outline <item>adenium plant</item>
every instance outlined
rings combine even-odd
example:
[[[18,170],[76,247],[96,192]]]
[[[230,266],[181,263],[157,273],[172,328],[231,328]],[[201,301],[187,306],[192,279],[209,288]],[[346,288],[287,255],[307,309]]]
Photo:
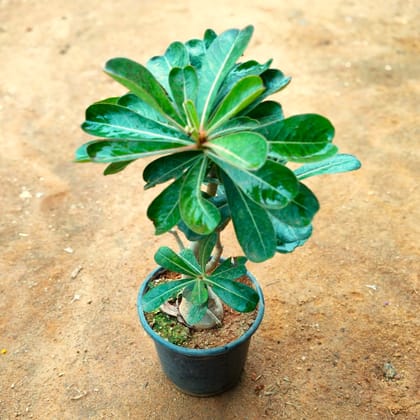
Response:
[[[182,295],[179,311],[189,325],[200,326],[204,323],[208,328],[221,322],[220,299],[237,311],[252,311],[258,303],[258,294],[251,288],[235,280],[246,274],[245,261],[261,262],[273,257],[276,252],[287,253],[304,244],[312,234],[312,220],[319,208],[317,197],[302,181],[307,177],[356,170],[361,164],[352,155],[340,154],[333,143],[334,127],[327,118],[316,114],[306,114],[284,117],[281,104],[266,97],[285,88],[291,80],[279,70],[271,68],[272,59],[262,64],[252,60],[240,61],[253,33],[253,26],[242,29],[230,29],[218,35],[208,28],[203,38],[171,43],[163,55],[151,58],[145,66],[126,58],[113,58],[106,63],[105,72],[126,88],[128,93],[96,102],[88,107],[82,129],[89,134],[100,137],[81,146],[76,153],[76,162],[106,163],[105,175],[116,174],[141,157],[160,156],[145,167],[143,177],[147,189],[163,183],[167,185],[148,206],[147,216],[154,223],[156,235],[173,232],[182,248],[179,254],[168,247],[161,247],[155,255],[156,262],[165,268],[182,274],[182,278],[152,288],[143,298],[144,311],[153,311],[172,298]],[[231,221],[244,256],[220,261],[222,250],[220,234]],[[190,241],[190,247],[183,247],[179,231]],[[290,162],[302,165],[293,170],[286,166]]]

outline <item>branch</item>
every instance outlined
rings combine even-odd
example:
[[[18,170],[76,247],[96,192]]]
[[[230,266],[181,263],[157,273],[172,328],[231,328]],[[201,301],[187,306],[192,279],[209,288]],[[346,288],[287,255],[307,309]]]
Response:
[[[177,231],[173,230],[170,230],[169,233],[171,233],[174,237],[181,251],[186,248],[182,241]]]
[[[218,265],[223,252],[223,247],[220,238],[220,232],[217,232],[217,240],[215,248],[215,252],[211,259],[206,266],[206,272],[209,273],[213,271]]]

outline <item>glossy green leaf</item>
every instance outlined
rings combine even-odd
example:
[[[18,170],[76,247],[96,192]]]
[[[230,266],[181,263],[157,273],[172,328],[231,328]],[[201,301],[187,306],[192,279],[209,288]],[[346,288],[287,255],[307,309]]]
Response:
[[[186,172],[184,183],[181,190],[180,205],[181,218],[190,229],[199,234],[206,235],[213,232],[220,222],[221,216],[217,207],[208,200],[202,197],[201,186],[205,177],[207,168],[207,161],[204,157]]]
[[[254,310],[258,304],[259,298],[258,293],[250,287],[242,283],[236,282],[220,277],[210,276],[208,280],[215,294],[229,306],[235,310],[241,312],[250,312]]]
[[[197,39],[193,39],[188,41],[184,44],[187,50],[189,58],[190,63],[194,68],[199,69],[201,68],[202,62],[206,52],[206,47],[204,41]]]
[[[120,97],[111,97],[109,98],[103,99],[94,103],[98,104],[118,104]]]
[[[255,130],[260,133],[268,140],[275,138],[278,136],[280,129],[279,124],[284,118],[283,110],[280,104],[276,102],[272,101],[266,101],[261,103],[247,115],[249,117],[259,122]]]
[[[199,272],[203,274],[200,266],[198,262],[195,254],[193,250],[189,248],[185,248],[180,251],[180,256],[186,260]]]
[[[158,235],[167,232],[180,222],[179,197],[183,179],[179,178],[160,193],[152,202],[149,206],[147,212],[148,218],[153,221],[155,228],[155,234]]]
[[[247,171],[227,164],[219,159],[213,158],[217,164],[235,183],[247,196],[257,203],[267,208],[278,209],[286,206],[296,195],[299,189],[299,185],[295,175],[292,171],[283,165],[268,159],[263,166],[256,171]]]
[[[210,259],[214,248],[216,244],[217,240],[217,233],[213,232],[212,234],[208,235],[199,241],[198,249],[199,249],[198,261],[202,270],[205,271],[206,266]]]
[[[128,108],[134,112],[148,119],[152,120],[157,121],[161,124],[168,125],[167,119],[160,113],[146,102],[141,99],[132,93],[129,93],[121,97],[120,97],[117,104],[124,107]]]
[[[337,148],[332,143],[334,135],[334,128],[328,119],[322,116],[314,114],[304,114],[290,117],[278,123],[279,131],[276,138],[270,139],[270,155],[281,158],[285,158],[290,161],[295,162],[310,162],[322,160],[333,155],[337,152]]]
[[[201,275],[200,269],[187,258],[181,255],[176,254],[173,250],[168,247],[164,246],[159,248],[155,255],[155,259],[156,263],[165,268],[172,271],[193,277]]]
[[[161,284],[149,290],[143,295],[142,300],[142,304],[144,312],[149,312],[153,311],[157,309],[164,303],[168,300],[177,296],[187,285],[191,284],[196,280],[192,279],[184,279],[182,280],[170,281],[166,283]]]
[[[205,284],[203,280],[199,278],[196,278],[194,283],[185,288],[183,292],[183,298],[187,299],[191,303],[195,306],[198,306],[206,304],[208,300],[208,292]],[[189,324],[191,322],[187,321]],[[194,322],[195,323],[198,321]]]
[[[214,130],[211,135],[207,136],[210,142],[213,138],[225,136],[229,134],[247,131],[256,131],[259,124],[257,120],[247,117],[236,117],[231,119],[219,127]]]
[[[184,318],[187,324],[188,325],[192,326],[200,322],[207,312],[208,308],[207,302],[199,305],[197,304],[191,306],[188,311],[184,314]],[[185,296],[183,291],[183,297]]]
[[[182,68],[189,64],[189,55],[187,49],[183,43],[176,41],[169,45],[164,55],[152,57],[147,63],[147,67],[153,74],[161,85],[169,92],[169,75],[172,69],[176,67]]]
[[[227,224],[230,219],[230,214],[229,207],[226,201],[219,201],[214,198],[209,198],[210,201],[217,206],[221,215],[221,220],[219,224],[216,229],[220,230]],[[204,239],[207,235],[198,234],[187,227],[187,225],[183,222],[181,220],[177,227],[183,232],[186,237],[188,241],[199,241]]]
[[[254,60],[247,61],[243,63],[239,63],[230,71],[222,85],[220,89],[218,94],[218,98],[217,102],[224,98],[237,82],[247,76],[258,76],[268,69],[272,62],[271,58],[270,60],[263,64],[260,64]]]
[[[276,234],[276,243],[277,241],[276,251],[282,253],[289,253],[293,251],[298,247],[303,245],[308,240],[312,233],[312,225],[300,227],[291,226],[276,218],[277,217],[272,217],[273,226],[274,226]]]
[[[199,118],[193,101],[189,100],[188,100],[183,103],[183,107],[187,120],[190,129],[194,132],[198,133],[199,131]]]
[[[210,158],[214,155],[229,164],[241,168],[251,170],[255,170],[261,167],[264,163],[267,156],[268,146],[264,137],[257,133],[245,131],[215,138],[205,144],[205,146],[209,152]]]
[[[276,69],[269,69],[261,74],[261,79],[262,77],[265,87],[266,85],[266,90],[263,97],[266,97],[275,93],[285,88],[291,81],[291,77],[284,75],[280,70]]]
[[[227,175],[222,172],[222,178],[226,189],[226,193],[229,205],[231,211],[231,215],[236,236],[247,258],[254,262],[261,262],[271,258],[274,254],[276,245],[274,228],[267,210],[260,206],[250,199],[231,181]]]
[[[118,173],[124,170],[128,165],[134,161],[135,160],[129,160],[127,161],[115,162],[108,165],[104,171],[104,175],[110,175]]]
[[[301,183],[299,183],[299,192],[291,201],[287,206],[276,210],[270,210],[270,213],[278,219],[288,225],[295,227],[303,227],[308,225],[312,222],[313,218],[319,209],[319,203],[316,197],[308,187]]]
[[[97,143],[97,140],[94,140],[83,144],[76,149],[74,161],[78,163],[92,162],[92,160],[90,156],[89,155],[87,150],[90,145],[93,144]]]
[[[237,82],[220,103],[215,112],[208,123],[207,132],[210,133],[215,129],[233,117],[248,105],[254,101],[265,89],[260,77],[256,76],[247,76]]]
[[[207,50],[199,74],[200,81],[196,104],[198,113],[201,116],[200,125],[204,126],[208,116],[212,111],[218,90],[223,82],[225,77],[234,66],[236,61],[243,53],[252,35],[253,29],[251,25],[242,30],[232,29],[223,33],[213,40]]]
[[[356,170],[360,168],[361,164],[359,160],[355,157],[351,155],[347,154],[338,154],[328,159],[319,162],[307,164],[302,166],[294,171],[297,178],[301,180],[307,178],[317,175],[330,174],[346,172]]]
[[[269,69],[265,71],[259,76],[262,78],[264,85],[266,89],[255,101],[242,111],[241,115],[246,115],[267,97],[285,88],[290,82],[291,78],[284,75],[280,70],[276,69]]]
[[[111,139],[118,139],[147,140],[159,138],[167,142],[171,141],[175,145],[187,145],[193,142],[182,132],[153,120],[148,119],[127,108],[118,105],[108,104],[93,104],[86,111],[86,120],[82,125],[82,129],[86,132],[92,135],[99,136]]]
[[[194,101],[197,95],[198,81],[197,75],[193,66],[187,66],[182,68],[176,67],[172,69],[169,75],[169,83],[173,98],[181,114],[184,112],[183,107],[184,102],[188,100]]]
[[[161,158],[156,159],[147,165],[143,172],[143,178],[146,183],[145,190],[172,179],[176,179],[183,175],[186,170],[191,167],[202,154],[200,151],[188,151],[186,152],[174,153],[170,155],[159,157]]]
[[[211,29],[207,29],[204,34],[204,38],[203,39],[205,46],[206,49],[208,49],[213,42],[217,37],[217,35],[215,31]]]
[[[106,63],[104,71],[109,75],[151,106],[159,112],[176,122],[183,123],[176,111],[167,94],[162,86],[148,69],[140,64],[126,58],[115,58],[110,60]]]
[[[245,265],[247,261],[247,257],[237,257],[235,258],[230,258],[225,260],[213,271],[212,276],[223,278],[230,280],[234,280],[246,274],[247,270]]]
[[[184,145],[174,144],[174,142],[164,141],[160,139],[150,139],[143,141],[139,141],[131,140],[127,141],[119,140],[101,140],[90,142],[86,149],[91,161],[101,163],[124,162],[130,160],[132,161],[144,157],[171,152],[176,153],[178,148]]]

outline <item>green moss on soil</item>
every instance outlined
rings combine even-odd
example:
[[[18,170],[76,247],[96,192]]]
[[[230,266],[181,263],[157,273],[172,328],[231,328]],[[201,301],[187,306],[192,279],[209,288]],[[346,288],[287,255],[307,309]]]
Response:
[[[146,314],[146,318],[148,322],[156,333],[157,333],[163,338],[176,345],[182,345],[187,342],[188,339],[190,339],[190,332],[189,328],[179,323],[178,323],[176,319],[160,311],[155,312]]]

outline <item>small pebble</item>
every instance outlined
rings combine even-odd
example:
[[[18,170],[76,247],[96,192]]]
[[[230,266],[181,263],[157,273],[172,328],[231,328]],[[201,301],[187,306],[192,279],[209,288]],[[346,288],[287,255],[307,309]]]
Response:
[[[65,249],[64,247],[64,251],[70,254],[71,254],[75,251],[70,247],[66,247]]]
[[[27,199],[32,198],[32,194],[27,190],[23,190],[19,196],[22,199]]]
[[[80,264],[79,266],[74,269],[71,274],[71,278],[74,279],[75,279],[83,268]]]
[[[394,379],[397,375],[397,372],[394,366],[390,362],[386,362],[383,367],[383,371],[384,377],[388,380]]]

